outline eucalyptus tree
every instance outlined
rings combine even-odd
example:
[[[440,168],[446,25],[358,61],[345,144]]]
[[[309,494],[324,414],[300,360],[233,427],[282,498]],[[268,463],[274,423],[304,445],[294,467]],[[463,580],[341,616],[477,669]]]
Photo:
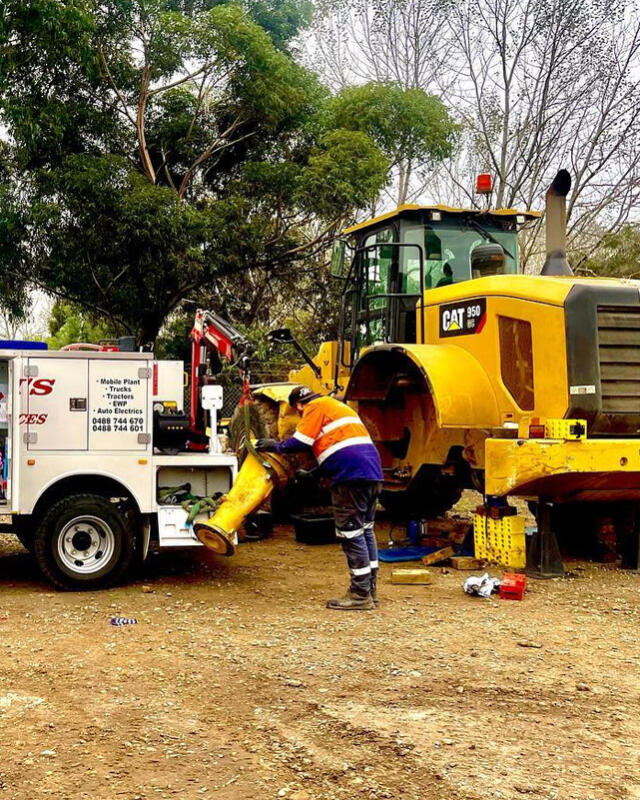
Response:
[[[387,180],[388,160],[367,133],[331,128],[328,90],[293,57],[287,45],[308,16],[309,5],[288,0],[254,0],[244,5],[190,0],[31,0],[7,0],[0,10],[0,123],[6,131],[7,145],[2,154],[2,168],[7,179],[0,194],[0,261],[4,300],[20,307],[27,287],[39,287],[61,300],[83,304],[116,328],[134,332],[140,343],[154,340],[165,319],[188,297],[196,297],[225,276],[238,275],[237,292],[245,292],[247,275],[262,282],[317,255],[349,214],[372,201]]]

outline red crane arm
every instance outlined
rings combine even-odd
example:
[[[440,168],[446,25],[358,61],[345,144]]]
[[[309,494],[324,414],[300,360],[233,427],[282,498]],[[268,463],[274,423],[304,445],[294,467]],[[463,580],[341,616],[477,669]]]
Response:
[[[247,340],[227,321],[213,312],[199,309],[196,313],[193,327],[190,334],[191,344],[191,379],[190,402],[190,425],[192,430],[199,431],[200,409],[199,392],[200,384],[200,367],[207,364],[207,352],[216,352],[222,359],[234,363],[250,349]]]

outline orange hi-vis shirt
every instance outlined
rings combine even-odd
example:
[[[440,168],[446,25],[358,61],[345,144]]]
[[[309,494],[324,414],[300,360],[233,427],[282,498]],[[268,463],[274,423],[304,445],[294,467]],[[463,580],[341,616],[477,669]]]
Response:
[[[382,481],[383,477],[379,454],[365,426],[355,411],[344,403],[328,396],[322,396],[309,401],[304,407],[302,417],[293,436],[289,439],[278,443],[278,452],[284,452],[298,450],[305,446],[311,448],[319,464],[334,484],[352,481]]]

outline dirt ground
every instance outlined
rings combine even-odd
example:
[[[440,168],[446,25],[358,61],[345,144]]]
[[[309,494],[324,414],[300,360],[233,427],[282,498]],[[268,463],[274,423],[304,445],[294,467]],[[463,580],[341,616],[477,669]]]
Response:
[[[290,529],[282,526],[269,540],[243,545],[230,561],[196,551],[155,555],[134,584],[97,594],[56,593],[42,582],[28,554],[9,536],[0,537],[2,685],[0,692],[0,795],[17,800],[48,798],[184,798],[324,800],[331,798],[399,798],[405,800],[511,798],[603,799],[640,798],[639,635],[640,576],[594,565],[580,565],[571,579],[533,582],[524,602],[471,598],[460,590],[464,573],[434,568],[432,586],[398,586],[389,584],[390,565],[382,566],[381,604],[376,612],[345,613],[326,610],[323,601],[345,589],[346,573],[340,547],[296,545]],[[109,624],[111,616],[135,617],[139,624],[118,629]]]

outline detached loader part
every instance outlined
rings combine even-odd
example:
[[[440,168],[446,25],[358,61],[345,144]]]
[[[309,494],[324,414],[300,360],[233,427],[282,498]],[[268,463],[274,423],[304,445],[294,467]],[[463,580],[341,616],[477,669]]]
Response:
[[[212,551],[222,555],[230,555],[233,551],[230,541],[241,526],[246,517],[260,506],[271,494],[274,488],[285,485],[289,478],[289,469],[284,459],[274,454],[270,454],[264,458],[248,453],[230,491],[224,498],[218,509],[208,521],[194,524],[194,531],[199,540]]]

